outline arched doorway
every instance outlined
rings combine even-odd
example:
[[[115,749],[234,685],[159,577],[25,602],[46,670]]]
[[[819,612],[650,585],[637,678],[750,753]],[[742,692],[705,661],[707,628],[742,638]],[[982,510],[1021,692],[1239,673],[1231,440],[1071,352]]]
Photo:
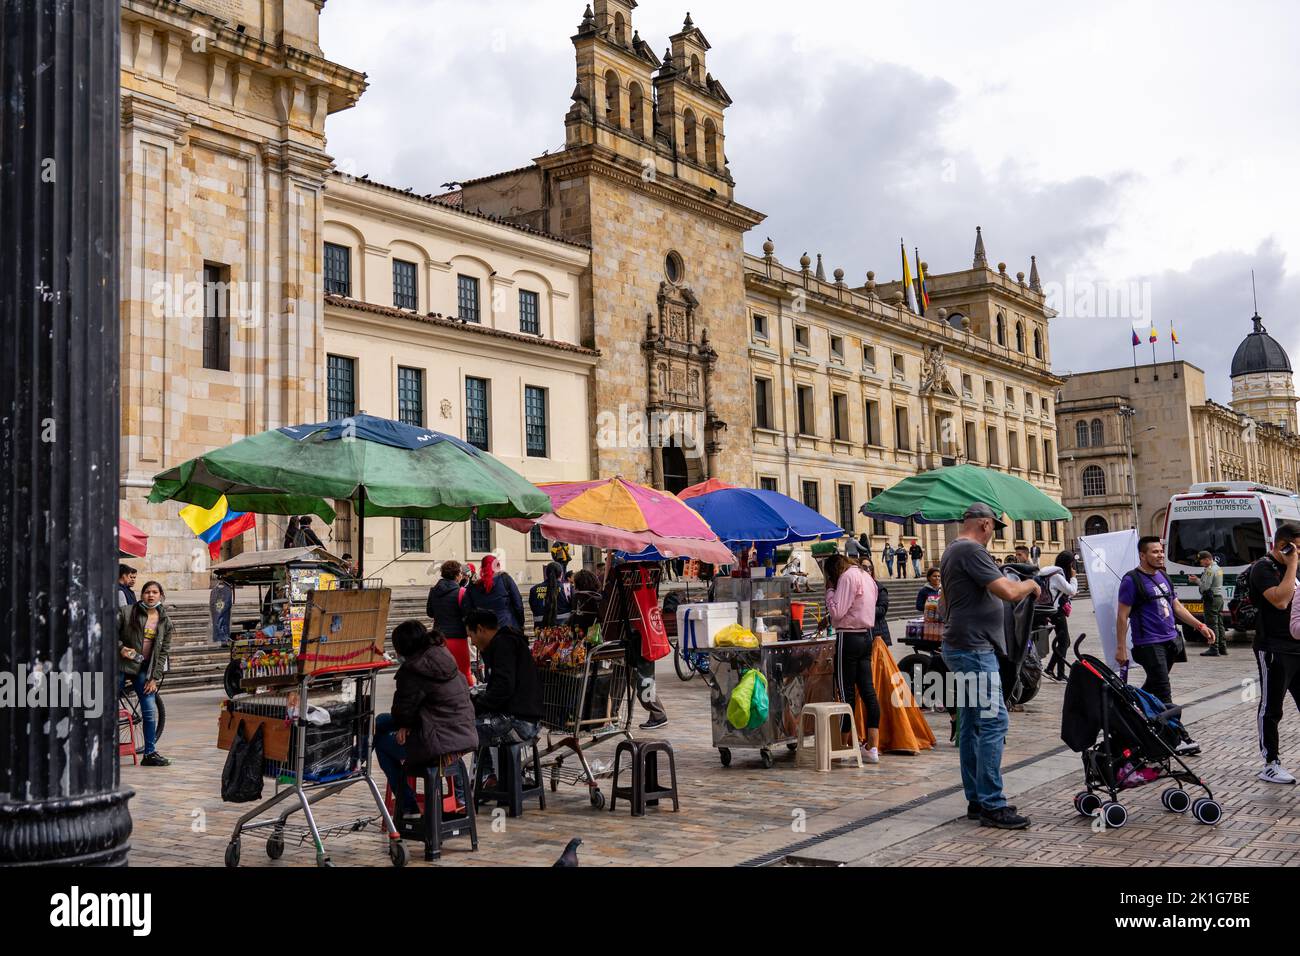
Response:
[[[683,448],[679,436],[674,435],[662,448],[664,490],[676,494],[688,487],[703,481],[705,477],[700,457],[694,448],[689,449]]]
[[[1086,520],[1085,527],[1085,536],[1089,536],[1108,533],[1109,527],[1105,518],[1099,515],[1093,515]]]

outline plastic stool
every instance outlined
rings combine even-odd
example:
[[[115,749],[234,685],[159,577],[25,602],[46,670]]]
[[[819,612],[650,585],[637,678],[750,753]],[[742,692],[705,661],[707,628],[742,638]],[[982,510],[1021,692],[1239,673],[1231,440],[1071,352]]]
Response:
[[[624,740],[616,746],[610,804],[610,812],[615,809],[616,801],[620,796],[631,801],[631,816],[644,816],[647,806],[658,806],[659,799],[672,799],[674,813],[680,810],[675,771],[675,756],[671,745],[666,741],[630,741]],[[631,757],[632,786],[620,787],[618,783],[621,766],[621,758],[625,752]],[[668,762],[669,786],[660,785],[658,775],[659,765],[657,756],[661,753],[666,754]]]
[[[507,808],[509,818],[522,816],[524,801],[537,796],[540,810],[546,810],[545,792],[536,737],[530,741],[497,745],[497,789],[488,790],[483,787],[483,782],[492,761],[488,760],[490,745],[481,746],[475,757],[474,803],[475,809],[484,803],[495,801],[498,806]],[[523,755],[524,749],[531,749],[531,769],[535,784],[530,787],[523,787],[523,773],[525,765]]]
[[[472,810],[473,805],[470,775],[461,757],[444,769],[437,758],[422,770],[423,793],[417,792],[417,801],[421,807],[420,824],[418,828],[410,826],[414,822],[403,818],[401,801],[397,801],[394,823],[397,830],[404,838],[417,837],[424,843],[424,857],[427,862],[440,858],[442,844],[445,840],[468,833],[471,841],[471,851],[478,851],[476,813]],[[458,777],[467,799],[462,811],[456,802],[454,782]],[[442,784],[444,779],[452,781],[450,799],[452,806],[449,812]]]
[[[138,764],[136,737],[136,724],[131,711],[127,708],[120,708],[118,717],[119,757],[129,753],[132,757],[133,765]],[[121,730],[125,727],[128,731],[128,738],[125,742],[121,738]]]
[[[818,772],[830,772],[834,759],[855,758],[860,769],[863,765],[852,709],[847,703],[806,703],[798,719],[797,749],[802,750],[804,746],[806,719],[811,716],[814,720],[814,726],[817,768]],[[832,726],[832,718],[848,716],[851,740],[851,748],[842,748],[836,741],[840,730]]]

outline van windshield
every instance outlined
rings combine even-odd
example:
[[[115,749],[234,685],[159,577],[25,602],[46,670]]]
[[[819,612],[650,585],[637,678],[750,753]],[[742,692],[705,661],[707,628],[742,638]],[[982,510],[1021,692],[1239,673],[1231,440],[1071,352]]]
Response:
[[[1263,522],[1259,517],[1221,517],[1177,520],[1171,523],[1167,548],[1167,559],[1174,563],[1187,566],[1197,566],[1199,551],[1206,550],[1213,554],[1217,563],[1225,569],[1244,566],[1263,556],[1266,550]]]

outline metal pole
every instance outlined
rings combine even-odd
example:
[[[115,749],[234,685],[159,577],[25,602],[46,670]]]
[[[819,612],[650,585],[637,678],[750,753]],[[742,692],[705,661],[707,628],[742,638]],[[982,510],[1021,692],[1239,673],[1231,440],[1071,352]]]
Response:
[[[1133,517],[1133,527],[1141,534],[1136,486],[1136,479],[1134,467],[1134,459],[1132,421],[1136,413],[1135,408],[1124,406],[1119,410],[1124,422],[1128,464],[1128,481]]]
[[[0,240],[0,364],[0,597],[0,664],[24,698],[0,709],[0,864],[125,864],[132,825],[127,805],[132,791],[120,787],[117,751],[116,523],[118,511],[119,443],[119,4],[114,0],[5,0],[0,27]]]

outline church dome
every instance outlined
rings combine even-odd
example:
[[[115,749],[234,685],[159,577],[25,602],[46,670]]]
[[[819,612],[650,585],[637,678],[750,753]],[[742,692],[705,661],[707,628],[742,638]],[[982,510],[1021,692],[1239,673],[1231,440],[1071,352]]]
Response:
[[[1254,328],[1239,345],[1233,357],[1230,374],[1233,378],[1254,373],[1269,372],[1293,372],[1287,353],[1279,343],[1266,332],[1260,316],[1256,313],[1252,320]]]

